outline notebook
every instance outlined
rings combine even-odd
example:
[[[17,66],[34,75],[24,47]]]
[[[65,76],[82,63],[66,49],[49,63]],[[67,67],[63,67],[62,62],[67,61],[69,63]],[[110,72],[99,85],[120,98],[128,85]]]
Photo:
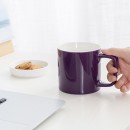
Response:
[[[65,102],[63,100],[48,98],[40,96],[36,96],[24,94],[12,92],[6,91],[0,91],[0,130],[32,130],[35,128],[49,117],[63,106]]]

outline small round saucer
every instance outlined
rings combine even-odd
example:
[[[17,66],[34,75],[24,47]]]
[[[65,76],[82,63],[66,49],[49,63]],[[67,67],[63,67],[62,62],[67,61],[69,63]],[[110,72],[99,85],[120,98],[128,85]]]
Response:
[[[43,76],[47,68],[48,64],[47,62],[40,60],[23,60],[15,62],[10,65],[10,71],[13,76],[26,78],[30,78]],[[31,62],[32,64],[42,66],[41,68],[35,69],[29,70],[31,69],[25,70],[21,69],[17,69],[16,66],[20,64],[25,63],[26,62]]]

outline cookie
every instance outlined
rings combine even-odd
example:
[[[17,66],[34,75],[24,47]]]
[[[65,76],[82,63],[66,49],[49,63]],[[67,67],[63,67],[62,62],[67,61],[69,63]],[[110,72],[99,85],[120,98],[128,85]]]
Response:
[[[29,69],[31,70],[43,68],[42,66],[38,65],[31,65]]]
[[[21,69],[25,70],[30,68],[32,64],[32,62],[28,61],[30,62],[25,62],[16,66],[15,68],[17,69]]]

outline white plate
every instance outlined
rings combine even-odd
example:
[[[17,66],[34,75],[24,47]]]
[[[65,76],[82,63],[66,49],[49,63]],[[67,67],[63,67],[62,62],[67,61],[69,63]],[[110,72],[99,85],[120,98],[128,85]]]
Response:
[[[48,63],[44,61],[38,60],[20,60],[22,61],[18,61],[11,64],[10,69],[11,74],[14,76],[28,78],[35,77],[39,77],[44,75],[47,69]],[[20,64],[25,62],[29,62],[27,61],[31,61],[33,65],[34,64],[39,65],[44,67],[42,68],[31,70],[26,70],[16,69],[15,67]]]

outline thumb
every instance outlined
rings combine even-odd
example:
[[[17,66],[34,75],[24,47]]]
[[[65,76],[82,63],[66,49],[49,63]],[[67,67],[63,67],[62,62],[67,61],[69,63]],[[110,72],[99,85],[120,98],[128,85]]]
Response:
[[[110,55],[112,55],[122,58],[124,57],[123,50],[124,49],[118,48],[111,48],[109,49],[103,49],[101,50],[103,54]]]

